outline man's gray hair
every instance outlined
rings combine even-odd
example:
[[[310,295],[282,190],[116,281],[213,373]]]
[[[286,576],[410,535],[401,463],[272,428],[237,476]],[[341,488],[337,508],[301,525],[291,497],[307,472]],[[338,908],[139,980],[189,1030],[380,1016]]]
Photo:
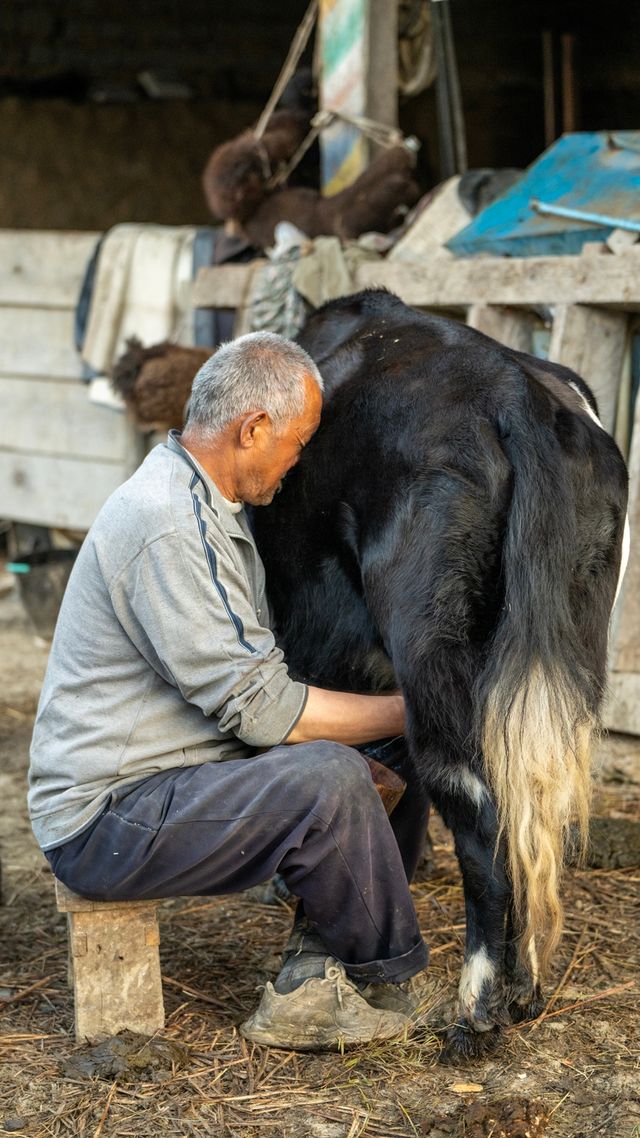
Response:
[[[189,405],[186,428],[208,435],[217,434],[238,417],[258,410],[267,412],[276,430],[283,429],[286,423],[302,414],[306,399],[305,376],[311,376],[323,391],[323,380],[313,360],[300,346],[285,338],[270,332],[253,332],[222,345],[202,366],[194,378]]]

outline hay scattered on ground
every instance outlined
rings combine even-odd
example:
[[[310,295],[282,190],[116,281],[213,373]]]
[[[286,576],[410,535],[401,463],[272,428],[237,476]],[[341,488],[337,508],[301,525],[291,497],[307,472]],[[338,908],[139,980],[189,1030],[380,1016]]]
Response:
[[[264,906],[247,897],[179,899],[161,906],[161,948],[167,1018],[161,1061],[136,1071],[87,1080],[64,1065],[81,1051],[72,1040],[72,1002],[66,983],[66,932],[63,918],[55,909],[49,872],[8,870],[0,919],[4,947],[0,975],[0,996],[6,1001],[0,1015],[0,1129],[34,1138],[80,1135],[97,1138],[161,1135],[340,1138],[414,1136],[485,1138],[544,1138],[600,1134],[626,1138],[640,1134],[640,1047],[637,1034],[637,979],[640,974],[640,871],[573,871],[566,884],[567,930],[550,985],[548,1009],[536,1024],[511,1029],[501,1054],[465,1070],[438,1066],[439,1043],[428,1027],[415,1039],[331,1055],[304,1055],[247,1045],[235,1027],[258,1001],[258,985],[274,974],[292,916],[288,905]],[[462,892],[451,844],[443,828],[436,823],[436,875],[414,887],[416,909],[433,951],[425,997],[433,1023],[446,1021],[458,978],[464,933]],[[453,1090],[474,1084],[480,1091]]]

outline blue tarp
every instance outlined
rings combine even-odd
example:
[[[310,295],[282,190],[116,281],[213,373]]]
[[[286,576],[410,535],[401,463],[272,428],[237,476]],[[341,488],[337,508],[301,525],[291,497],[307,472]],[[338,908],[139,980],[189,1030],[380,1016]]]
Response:
[[[473,221],[450,240],[446,246],[456,255],[467,256],[479,253],[516,256],[577,254],[587,241],[603,241],[612,231],[614,225],[600,225],[541,214],[531,203],[538,202],[640,223],[640,131],[615,131],[568,134],[562,137],[533,163],[514,186],[475,217]]]

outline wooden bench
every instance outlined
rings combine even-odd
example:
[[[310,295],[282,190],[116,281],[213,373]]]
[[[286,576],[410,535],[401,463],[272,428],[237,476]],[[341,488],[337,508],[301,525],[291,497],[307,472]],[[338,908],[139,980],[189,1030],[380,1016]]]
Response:
[[[157,901],[95,902],[77,895],[55,880],[57,910],[67,914],[69,941],[69,981],[74,990],[75,1034],[79,1042],[97,1042],[126,1029],[150,1036],[163,1028],[165,1021],[159,955],[159,935],[157,915]]]
[[[97,1042],[125,1029],[152,1036],[165,1025],[159,956],[159,933],[157,915],[158,900],[143,901],[94,902],[74,893],[55,878],[57,910],[67,914],[69,941],[69,981],[74,990],[75,1032],[78,1041]],[[406,785],[401,777],[371,757],[366,756],[374,783],[389,815],[401,797]]]

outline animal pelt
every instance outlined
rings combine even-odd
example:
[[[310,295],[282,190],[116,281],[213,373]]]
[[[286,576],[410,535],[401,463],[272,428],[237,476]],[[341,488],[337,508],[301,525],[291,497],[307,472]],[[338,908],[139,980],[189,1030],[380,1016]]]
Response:
[[[222,220],[233,220],[242,223],[251,217],[268,194],[267,183],[273,173],[292,157],[307,134],[310,116],[305,111],[280,110],[274,112],[262,137],[258,139],[251,129],[216,148],[210,156],[203,173],[203,188],[206,201],[213,215]]]
[[[206,347],[182,347],[165,341],[147,348],[136,338],[127,339],[127,351],[116,361],[111,374],[111,382],[115,391],[122,396],[138,428],[142,430],[179,428],[183,426],[185,409],[195,375],[204,362],[211,356],[213,349]]]
[[[272,174],[292,157],[307,134],[309,123],[309,111],[282,109],[273,114],[263,135],[259,140],[250,129],[215,149],[203,171],[203,190],[209,208],[217,219],[234,222],[246,239],[257,248],[264,249],[273,244],[275,224],[289,220],[310,237],[333,235],[345,239],[354,238],[369,230],[387,232],[397,221],[400,207],[409,207],[419,199],[419,188],[413,177],[414,156],[403,147],[393,147],[376,154],[369,166],[353,184],[334,196],[326,198],[308,185],[290,185],[270,191],[267,185]]]
[[[323,235],[333,235],[343,240],[352,239],[367,231],[387,232],[399,221],[401,208],[413,205],[421,194],[413,175],[414,158],[403,146],[384,149],[376,155],[367,169],[349,186],[332,197],[323,197],[319,192],[303,187],[289,187],[276,191],[265,197],[250,216],[244,218],[242,224],[243,232],[253,246],[264,249],[273,244],[275,226],[281,221],[289,221],[311,238]]]

